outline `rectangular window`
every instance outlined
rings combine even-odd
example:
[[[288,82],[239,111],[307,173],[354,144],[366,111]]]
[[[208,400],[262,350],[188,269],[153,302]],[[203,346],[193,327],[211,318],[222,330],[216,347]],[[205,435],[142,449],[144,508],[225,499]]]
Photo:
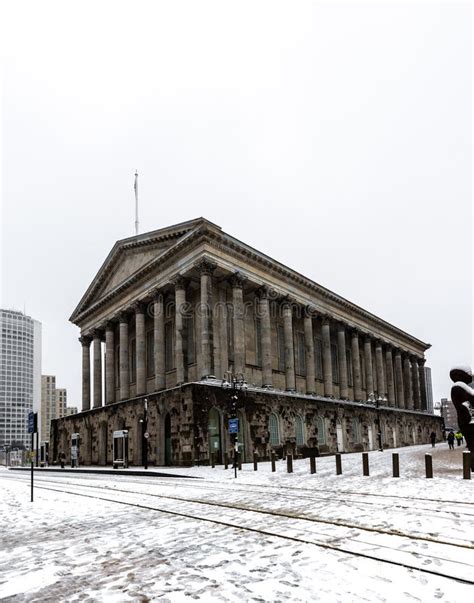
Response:
[[[316,379],[323,380],[323,373],[322,350],[322,340],[315,336],[314,341],[315,366]]]
[[[187,364],[193,364],[196,362],[195,355],[195,346],[194,323],[194,316],[190,316],[185,319],[187,339]]]
[[[258,317],[255,320],[255,339],[256,361],[256,366],[262,366],[262,345],[261,336],[262,338],[261,329],[261,321]]]
[[[155,375],[154,358],[154,330],[149,330],[146,335],[146,371],[147,377],[151,377]]]
[[[348,386],[351,387],[353,386],[353,380],[352,359],[352,355],[351,350],[347,348],[346,351],[347,374],[348,382]]]
[[[333,344],[331,344],[331,353],[332,375],[332,379],[334,384],[338,384],[339,382],[339,369],[338,354],[338,350],[337,345]]]
[[[306,373],[305,343],[304,332],[296,332],[296,372],[301,375],[305,375]]]
[[[166,371],[171,371],[174,367],[173,339],[173,325],[171,321],[165,322],[165,367]]]
[[[129,359],[130,373],[130,382],[132,383],[136,382],[136,340],[132,339],[130,343],[130,349],[129,353],[130,355]]]
[[[284,334],[284,330],[283,325],[277,325],[277,339],[278,361],[278,371],[285,371],[285,353]]]

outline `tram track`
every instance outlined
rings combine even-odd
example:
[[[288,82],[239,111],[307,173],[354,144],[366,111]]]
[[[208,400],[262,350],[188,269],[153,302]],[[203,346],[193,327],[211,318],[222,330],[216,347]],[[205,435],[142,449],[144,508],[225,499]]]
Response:
[[[162,494],[129,490],[120,488],[87,484],[76,484],[69,482],[60,482],[63,484],[75,487],[80,487],[117,492],[128,495],[141,495],[161,499],[171,500],[179,502],[188,502],[215,507],[219,507],[244,511],[248,511],[276,517],[299,519],[318,524],[334,525],[345,528],[352,529],[361,529],[368,532],[372,532],[384,535],[404,537],[413,540],[422,541],[444,545],[455,546],[470,550],[474,550],[474,544],[468,540],[466,544],[459,542],[455,542],[441,539],[437,539],[430,536],[415,535],[399,530],[384,530],[380,528],[364,526],[359,523],[350,523],[336,519],[331,519],[315,518],[310,516],[293,513],[284,513],[280,511],[257,508],[249,506],[238,505],[220,501],[214,501],[192,498],[185,498],[168,494]],[[57,480],[42,480],[42,483],[58,484]],[[242,491],[248,494],[247,489]]]
[[[183,499],[176,497],[131,491],[125,491],[89,485],[68,485],[69,489],[61,488],[61,484],[54,483],[55,487],[36,485],[38,489],[76,496],[81,496],[166,514],[173,516],[205,522],[221,526],[300,543],[393,565],[474,585],[474,581],[466,578],[472,570],[472,562],[466,564],[461,558],[461,551],[465,556],[468,547],[429,538],[429,542],[435,549],[427,552],[427,539],[349,524],[343,524],[327,520],[321,521],[292,514],[277,513],[247,508],[235,505],[205,501]],[[265,516],[266,530],[254,526],[255,520],[260,519]],[[207,517],[196,513],[195,508],[198,504],[202,510],[207,505]],[[286,534],[281,533],[283,520],[291,520],[291,525],[285,528]],[[221,517],[232,512],[238,513],[238,522],[235,517]],[[435,566],[444,566],[451,570],[448,574]],[[163,508],[164,501],[172,503],[173,508]],[[395,547],[386,545],[387,536],[391,540]],[[154,504],[156,499],[161,499],[161,506]],[[107,495],[98,492],[96,490],[107,490]],[[375,547],[381,556],[371,552]],[[219,509],[219,517],[214,517],[216,509]],[[135,500],[124,500],[134,496]],[[327,532],[328,528],[337,532]],[[345,546],[337,546],[342,541]],[[320,531],[313,530],[316,525]]]

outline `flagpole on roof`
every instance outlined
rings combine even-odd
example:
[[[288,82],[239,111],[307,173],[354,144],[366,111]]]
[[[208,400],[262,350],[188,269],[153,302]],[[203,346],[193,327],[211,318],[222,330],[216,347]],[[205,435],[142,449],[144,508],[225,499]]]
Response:
[[[139,227],[138,208],[138,173],[136,170],[135,175],[134,187],[135,195],[135,235],[138,235],[139,231]]]

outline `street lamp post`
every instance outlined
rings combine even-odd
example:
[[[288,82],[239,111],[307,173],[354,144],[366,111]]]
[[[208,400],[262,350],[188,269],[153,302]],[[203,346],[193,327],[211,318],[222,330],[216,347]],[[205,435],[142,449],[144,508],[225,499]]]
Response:
[[[142,458],[144,469],[147,470],[148,468],[148,441],[149,435],[147,430],[148,418],[148,400],[146,397],[144,400],[144,410],[143,419],[139,419],[142,424]]]
[[[380,412],[379,408],[381,403],[386,403],[387,401],[386,395],[383,397],[379,395],[377,397],[372,391],[368,398],[368,402],[375,405],[377,416],[376,414],[377,430],[378,446],[378,450],[382,452],[384,451],[383,447],[381,426],[380,417]]]
[[[225,372],[222,384],[222,388],[229,389],[233,392],[230,399],[231,405],[231,421],[229,421],[229,430],[234,448],[234,477],[237,478],[239,448],[238,435],[238,422],[237,413],[238,391],[245,391],[248,387],[243,373],[239,373],[235,374],[231,372]]]

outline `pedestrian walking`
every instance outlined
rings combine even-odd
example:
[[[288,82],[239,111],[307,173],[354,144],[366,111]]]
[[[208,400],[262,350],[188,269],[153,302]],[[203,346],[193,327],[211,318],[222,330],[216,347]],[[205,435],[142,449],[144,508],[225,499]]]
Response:
[[[455,435],[453,431],[451,430],[448,434],[447,439],[449,447],[449,449],[454,449],[454,445]]]
[[[430,440],[433,448],[435,447],[436,439],[436,434],[433,430],[430,435]]]
[[[63,452],[62,451],[59,455],[60,464],[62,469],[66,468],[65,467],[65,453]]]
[[[463,443],[463,434],[458,430],[454,435],[455,438],[457,443],[458,447]]]

